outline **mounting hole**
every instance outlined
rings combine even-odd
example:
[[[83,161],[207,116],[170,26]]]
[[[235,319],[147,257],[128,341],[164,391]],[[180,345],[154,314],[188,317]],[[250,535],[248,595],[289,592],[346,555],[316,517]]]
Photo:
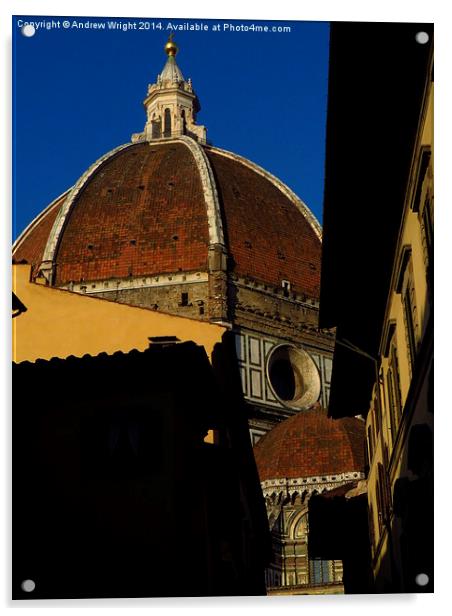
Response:
[[[415,36],[416,42],[420,44],[425,44],[429,41],[429,37],[428,33],[424,31],[419,31],[421,32],[417,32]]]
[[[422,587],[426,586],[429,582],[429,577],[428,575],[424,573],[421,573],[416,576],[415,581],[417,585]]]
[[[25,592],[33,592],[36,586],[35,582],[33,580],[29,579],[25,580],[21,583],[21,589]]]
[[[21,28],[21,32],[24,37],[33,37],[36,31],[35,27],[31,24],[26,24]]]

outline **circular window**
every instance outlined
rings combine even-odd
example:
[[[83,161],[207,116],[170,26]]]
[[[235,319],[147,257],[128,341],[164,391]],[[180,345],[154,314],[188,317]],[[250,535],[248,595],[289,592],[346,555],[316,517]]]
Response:
[[[305,350],[290,344],[281,344],[274,347],[269,353],[266,365],[267,379],[273,393],[280,403],[291,410],[302,410],[311,407],[319,398],[321,386],[319,373],[316,364]]]

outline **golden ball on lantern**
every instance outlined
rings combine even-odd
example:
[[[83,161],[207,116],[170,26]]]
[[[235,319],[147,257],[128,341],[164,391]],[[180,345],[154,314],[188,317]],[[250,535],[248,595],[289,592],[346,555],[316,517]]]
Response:
[[[169,56],[174,56],[176,55],[178,51],[178,47],[177,46],[173,41],[173,35],[171,34],[167,42],[164,47],[165,53]]]

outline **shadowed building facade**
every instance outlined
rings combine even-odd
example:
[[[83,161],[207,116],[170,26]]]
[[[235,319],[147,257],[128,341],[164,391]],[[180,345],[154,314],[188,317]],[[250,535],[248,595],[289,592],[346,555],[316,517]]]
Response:
[[[366,419],[368,463],[368,527],[375,592],[433,592],[433,217],[433,24],[333,24],[331,30],[331,52],[328,113],[320,326],[337,328],[329,412],[335,418],[361,413]],[[345,177],[350,166],[355,171],[352,185]],[[344,306],[343,297],[353,297],[353,302]],[[360,73],[359,85],[354,77]]]
[[[13,599],[163,596],[245,595],[265,594],[264,571],[270,548],[266,513],[251,446],[233,340],[225,327],[78,294],[30,281],[29,265],[14,265],[13,360]],[[29,594],[22,589],[23,580],[33,580],[36,589]]]
[[[113,354],[21,363],[13,366],[15,413],[13,427],[14,518],[13,535],[13,599],[62,598],[249,595],[265,594],[263,567],[265,560],[265,518],[259,515],[259,486],[253,475],[252,451],[240,435],[246,434],[246,425],[237,431],[239,407],[220,387],[203,348],[189,342],[170,345],[153,345],[146,351]],[[221,443],[209,444],[202,439],[213,425],[221,437]],[[22,582],[31,579],[37,585],[33,593],[23,592]],[[35,383],[51,384],[51,396],[47,387],[36,388]],[[220,400],[229,405],[227,419]]]

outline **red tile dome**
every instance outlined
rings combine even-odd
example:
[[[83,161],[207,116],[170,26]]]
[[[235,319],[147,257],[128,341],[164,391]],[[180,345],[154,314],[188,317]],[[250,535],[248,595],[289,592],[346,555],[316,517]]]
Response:
[[[282,422],[261,438],[254,447],[254,453],[261,481],[283,478],[288,479],[329,476],[342,473],[363,473],[365,462],[364,456],[365,428],[364,421],[356,418],[347,418],[336,420],[327,417],[326,411],[315,406],[312,410],[302,411]]]
[[[207,180],[216,196],[219,221],[229,259],[228,269],[239,276],[251,278],[265,284],[281,287],[281,280],[290,280],[292,290],[316,299],[319,295],[321,241],[319,225],[307,207],[281,182],[246,159],[212,147],[199,145],[186,137],[128,144],[109,153],[92,166],[73,187],[38,217],[16,242],[13,255],[16,261],[26,260],[38,268],[45,259],[54,263],[53,285],[62,285],[72,282],[89,281],[177,272],[208,271],[208,251],[212,243],[211,228],[213,223],[205,186]],[[204,171],[210,167],[208,181]]]

